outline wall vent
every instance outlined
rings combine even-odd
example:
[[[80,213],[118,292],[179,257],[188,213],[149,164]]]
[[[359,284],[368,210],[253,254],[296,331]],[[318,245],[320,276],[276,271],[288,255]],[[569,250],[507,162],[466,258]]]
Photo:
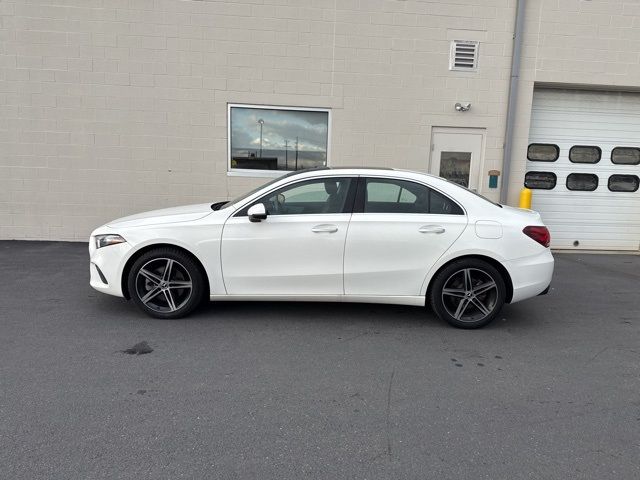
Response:
[[[465,41],[455,40],[451,42],[450,63],[450,70],[456,70],[473,71],[477,69],[478,59],[479,42],[473,41]]]

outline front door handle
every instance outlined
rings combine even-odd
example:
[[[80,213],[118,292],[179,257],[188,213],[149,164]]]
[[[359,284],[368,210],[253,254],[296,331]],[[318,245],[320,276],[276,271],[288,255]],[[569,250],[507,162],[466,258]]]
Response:
[[[419,228],[419,233],[422,233],[441,234],[445,232],[445,228],[441,226],[437,225],[425,225]]]
[[[322,224],[314,226],[311,230],[315,233],[334,233],[338,231],[338,227],[336,225],[330,224]]]

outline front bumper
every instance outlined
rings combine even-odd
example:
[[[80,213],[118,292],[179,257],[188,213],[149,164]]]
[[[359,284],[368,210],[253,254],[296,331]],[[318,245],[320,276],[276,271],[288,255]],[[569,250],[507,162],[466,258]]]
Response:
[[[97,249],[95,243],[93,236],[92,236],[89,243],[90,265],[90,285],[96,290],[108,294],[116,296],[123,297],[121,282],[122,274],[129,253],[132,248],[127,242],[123,243],[104,247]]]

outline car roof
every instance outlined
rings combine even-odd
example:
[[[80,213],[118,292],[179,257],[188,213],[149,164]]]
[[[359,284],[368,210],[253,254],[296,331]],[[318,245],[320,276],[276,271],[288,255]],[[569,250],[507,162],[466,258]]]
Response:
[[[425,176],[444,181],[444,179],[434,175],[424,172],[386,167],[343,166],[331,167],[324,166],[304,169],[291,172],[280,178],[290,178],[300,174],[305,174],[315,176],[314,174],[320,175],[333,174],[352,174],[356,175],[369,174],[388,174],[392,172],[396,175],[393,177],[406,178],[418,176]]]
[[[309,178],[327,176],[325,175],[337,176],[342,174],[355,175],[387,176],[398,179],[421,181],[425,181],[425,177],[429,179],[429,183],[431,187],[436,187],[445,193],[452,195],[459,201],[461,196],[475,201],[479,197],[492,204],[497,205],[497,204],[477,193],[443,178],[429,173],[404,169],[400,169],[384,167],[364,167],[360,166],[352,167],[341,166],[339,167],[319,167],[300,170],[285,175],[280,179],[288,179],[296,176],[296,173],[303,174]]]
[[[353,170],[395,170],[394,168],[388,167],[374,167],[354,166],[339,166],[335,167],[322,167],[324,168],[332,170],[342,170],[346,169]]]
[[[324,166],[320,167],[315,167],[307,168],[289,172],[287,175],[292,176],[296,174],[300,174],[319,171],[322,172],[340,170],[377,170],[388,171],[395,170],[394,168],[386,167],[374,167],[352,166],[337,166],[335,167]]]

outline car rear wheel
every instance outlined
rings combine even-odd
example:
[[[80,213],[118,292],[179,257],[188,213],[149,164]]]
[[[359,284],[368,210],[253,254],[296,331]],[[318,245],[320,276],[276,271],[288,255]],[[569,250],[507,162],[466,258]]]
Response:
[[[144,254],[136,260],[130,271],[128,279],[128,287],[131,297],[139,308],[152,317],[166,319],[172,319],[184,317],[196,308],[202,299],[204,292],[204,282],[202,274],[194,260],[188,255],[178,249],[168,248],[158,248]]]
[[[491,322],[499,313],[505,303],[506,293],[505,281],[499,271],[489,263],[482,260],[469,258],[456,261],[448,265],[435,276],[432,286],[430,302],[433,310],[439,317],[455,327],[469,329],[481,327]]]

